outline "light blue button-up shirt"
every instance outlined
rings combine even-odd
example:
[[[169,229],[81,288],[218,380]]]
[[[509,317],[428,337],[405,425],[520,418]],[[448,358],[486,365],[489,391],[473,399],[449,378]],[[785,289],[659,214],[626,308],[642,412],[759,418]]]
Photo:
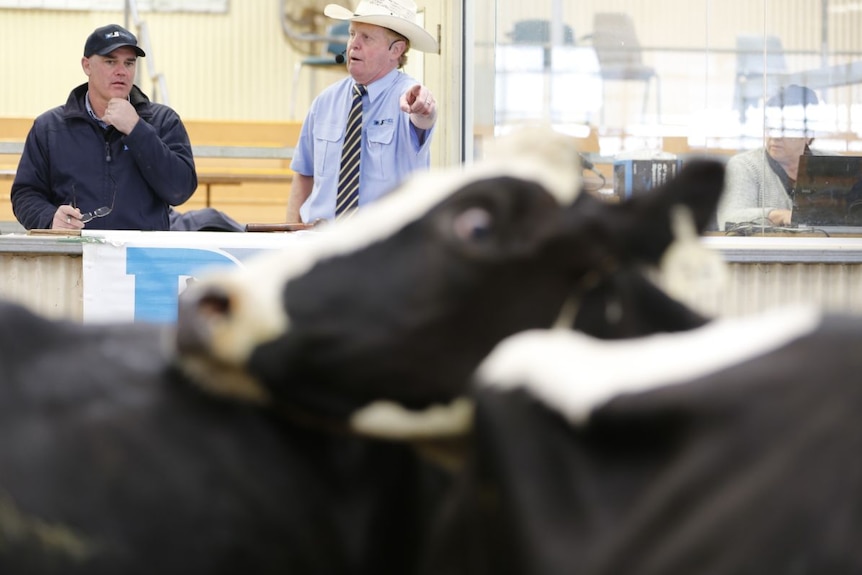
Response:
[[[419,81],[397,70],[366,86],[368,91],[363,102],[362,152],[359,191],[359,207],[368,204],[389,192],[415,170],[428,169],[430,165],[430,140],[434,129],[427,130],[421,143],[418,130],[410,123],[409,114],[400,110],[400,96]],[[314,177],[312,192],[299,210],[303,222],[334,218],[341,153],[352,96],[353,79],[349,76],[327,88],[316,97],[303,124],[291,167],[297,173]]]

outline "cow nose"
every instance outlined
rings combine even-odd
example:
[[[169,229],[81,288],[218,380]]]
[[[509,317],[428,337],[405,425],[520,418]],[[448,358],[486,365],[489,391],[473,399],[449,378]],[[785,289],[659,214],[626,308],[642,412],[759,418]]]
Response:
[[[181,295],[179,302],[177,328],[177,342],[178,350],[182,353],[199,353],[211,350],[213,337],[212,328],[213,319],[227,318],[231,312],[231,298],[227,291],[216,286],[208,286],[198,290],[192,288],[187,290]]]

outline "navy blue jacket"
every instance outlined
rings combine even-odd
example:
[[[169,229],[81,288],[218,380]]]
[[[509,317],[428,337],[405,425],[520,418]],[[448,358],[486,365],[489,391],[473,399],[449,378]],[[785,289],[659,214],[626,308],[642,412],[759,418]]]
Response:
[[[88,85],[83,83],[72,91],[65,105],[50,110],[37,117],[28,135],[11,190],[12,207],[17,220],[27,229],[46,229],[51,227],[54,214],[61,203],[75,205],[82,213],[113,205],[110,215],[87,222],[85,228],[104,229],[170,230],[169,208],[184,203],[197,189],[197,179],[191,147],[186,129],[177,113],[169,107],[151,102],[136,85],[130,93],[130,100],[141,119],[128,136],[113,128],[103,129],[87,112],[85,102]]]

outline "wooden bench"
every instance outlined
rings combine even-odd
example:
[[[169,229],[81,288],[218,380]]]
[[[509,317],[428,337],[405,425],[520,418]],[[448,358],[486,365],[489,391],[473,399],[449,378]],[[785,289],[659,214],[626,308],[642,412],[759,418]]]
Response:
[[[194,195],[178,209],[184,211],[210,206],[220,210],[242,223],[256,222],[263,223],[283,223],[292,179],[290,163],[301,126],[300,122],[263,122],[196,120],[184,120],[194,151],[199,186]],[[9,194],[23,145],[33,120],[29,118],[0,118],[0,221],[14,221]]]
[[[33,118],[6,117],[8,118],[0,118],[0,221],[16,221],[12,212],[10,198],[10,191],[24,142],[33,122]]]
[[[240,222],[276,223],[284,221],[292,174],[290,163],[301,127],[300,122],[266,122],[187,120],[185,123],[194,149],[199,185],[197,192],[181,209],[193,209],[209,205],[223,211]]]

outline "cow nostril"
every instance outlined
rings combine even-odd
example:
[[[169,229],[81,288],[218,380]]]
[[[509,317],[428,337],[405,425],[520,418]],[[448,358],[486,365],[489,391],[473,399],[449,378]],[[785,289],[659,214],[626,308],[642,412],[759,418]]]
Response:
[[[227,293],[221,292],[208,292],[200,297],[197,302],[197,306],[198,313],[204,316],[226,316],[230,314],[231,310],[231,300]]]
[[[212,331],[213,327],[212,320],[228,317],[231,312],[231,299],[228,292],[220,289],[209,287],[204,291],[188,290],[181,295],[179,309],[177,331],[177,343],[180,351],[184,353],[209,353],[213,335]]]

